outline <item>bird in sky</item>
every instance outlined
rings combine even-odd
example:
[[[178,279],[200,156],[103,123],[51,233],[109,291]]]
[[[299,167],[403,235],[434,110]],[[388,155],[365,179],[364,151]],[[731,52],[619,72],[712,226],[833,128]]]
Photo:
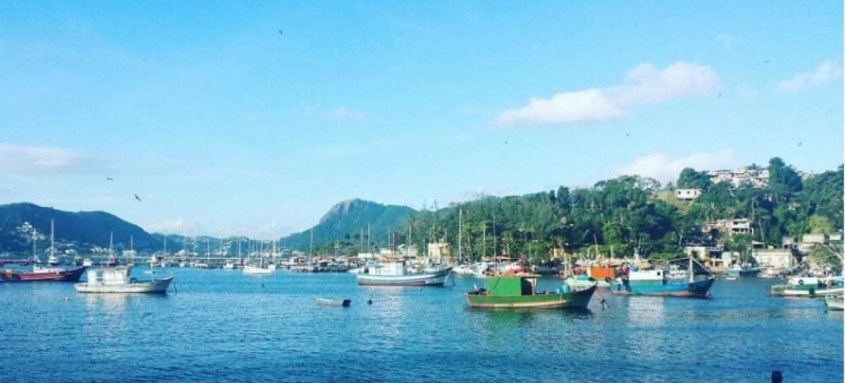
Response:
[[[134,194],[135,199],[140,202],[141,202],[141,201],[140,197],[136,194]]]
[[[630,137],[630,134],[628,133],[624,134],[627,136],[625,137]]]
[[[281,35],[283,35],[283,31],[281,30],[280,30],[277,32]]]
[[[799,148],[802,144],[802,142],[799,142],[798,144]]]
[[[113,181],[113,178],[109,177],[107,177],[105,178],[109,181]]]

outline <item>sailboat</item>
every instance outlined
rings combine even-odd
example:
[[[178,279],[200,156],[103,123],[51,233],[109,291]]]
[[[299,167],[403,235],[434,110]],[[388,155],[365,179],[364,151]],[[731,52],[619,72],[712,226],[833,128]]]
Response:
[[[258,265],[245,265],[242,270],[244,274],[253,275],[266,275],[275,273],[276,269],[276,265],[272,263],[265,265],[264,260],[259,247],[258,255],[259,257],[259,261]],[[274,246],[275,248],[275,241]]]
[[[110,267],[114,267],[118,265],[119,263],[113,252],[113,232],[110,233],[109,255],[107,262],[106,261],[105,266]]]
[[[85,266],[71,269],[67,269],[54,267],[42,267],[36,252],[35,236],[33,236],[33,262],[32,271],[16,271],[12,269],[7,269],[0,273],[0,278],[10,282],[59,281],[75,282],[79,280],[86,268]],[[51,219],[51,239],[50,256],[55,258],[54,229],[54,221]]]

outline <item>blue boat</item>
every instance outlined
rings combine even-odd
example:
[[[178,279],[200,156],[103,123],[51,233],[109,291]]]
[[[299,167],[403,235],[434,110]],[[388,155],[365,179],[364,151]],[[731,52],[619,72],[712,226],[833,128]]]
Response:
[[[666,269],[640,270],[630,271],[627,281],[622,278],[617,278],[611,285],[613,293],[620,295],[642,295],[688,297],[708,297],[708,293],[714,282],[715,278],[711,275],[704,279],[695,280],[692,264],[693,261],[691,257],[688,272],[674,272]]]

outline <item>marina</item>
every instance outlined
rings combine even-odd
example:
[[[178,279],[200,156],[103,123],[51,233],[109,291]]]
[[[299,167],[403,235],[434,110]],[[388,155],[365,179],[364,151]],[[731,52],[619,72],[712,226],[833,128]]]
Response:
[[[433,381],[478,380],[545,382],[618,380],[620,370],[631,375],[626,381],[676,381],[654,366],[673,366],[686,381],[768,381],[772,370],[782,370],[785,382],[842,381],[842,312],[826,310],[823,299],[786,299],[766,294],[774,280],[751,278],[713,285],[709,299],[687,299],[641,296],[617,296],[597,289],[585,310],[470,310],[464,295],[485,280],[474,278],[454,278],[441,288],[358,286],[352,273],[299,274],[283,270],[260,279],[220,269],[157,268],[156,273],[176,274],[179,290],[165,295],[78,294],[69,283],[20,284],[0,282],[0,305],[16,309],[0,311],[0,322],[7,330],[0,351],[8,364],[28,371],[45,362],[54,367],[41,370],[40,380],[70,382],[110,381],[119,374],[122,381],[207,381],[248,382],[260,378],[275,381],[371,381],[416,382],[424,375]],[[16,351],[24,341],[50,338],[52,342],[36,359]],[[539,358],[519,358],[520,366],[539,373],[528,375],[496,360],[503,354],[532,354]],[[337,296],[359,303],[337,311],[314,302],[320,297],[336,303]],[[538,290],[553,290],[561,286],[561,279],[547,276],[538,278]],[[137,279],[150,278],[141,267],[133,269]],[[125,360],[133,360],[133,368],[125,369]]]

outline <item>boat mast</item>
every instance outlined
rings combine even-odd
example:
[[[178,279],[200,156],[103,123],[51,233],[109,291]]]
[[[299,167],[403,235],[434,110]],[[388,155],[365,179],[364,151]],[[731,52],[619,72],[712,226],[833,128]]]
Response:
[[[50,258],[55,259],[54,256],[54,221],[55,220],[51,219],[51,234],[50,238],[51,242],[50,253]]]
[[[310,231],[310,235],[309,252],[309,266],[313,264],[313,226]]]
[[[462,256],[462,211],[463,210],[459,209],[459,215],[458,242],[458,264],[462,264],[463,261]]]

